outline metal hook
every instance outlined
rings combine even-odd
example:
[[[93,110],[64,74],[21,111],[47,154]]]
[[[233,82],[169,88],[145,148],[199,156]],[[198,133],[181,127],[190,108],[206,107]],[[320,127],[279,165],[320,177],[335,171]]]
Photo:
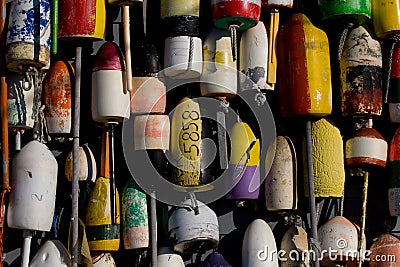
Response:
[[[32,87],[32,78],[29,74],[27,69],[24,69],[24,73],[23,71],[24,78],[22,84],[22,89],[25,91],[29,91]]]

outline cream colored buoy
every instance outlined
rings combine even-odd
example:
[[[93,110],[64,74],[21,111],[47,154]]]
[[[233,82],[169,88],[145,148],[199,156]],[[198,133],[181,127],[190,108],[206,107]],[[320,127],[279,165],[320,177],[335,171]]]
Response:
[[[308,256],[309,249],[307,232],[301,227],[297,226],[291,226],[285,233],[282,239],[280,249],[286,253],[284,254],[285,260],[281,260],[281,267],[290,267],[295,266],[304,267],[309,266],[309,254]]]
[[[168,115],[143,115],[139,116],[136,116],[134,122],[134,142],[135,150],[158,149],[165,151],[170,149],[169,148],[170,123]]]
[[[166,88],[164,83],[159,79],[155,77],[132,77],[132,82],[131,103],[130,101],[131,109],[131,113],[136,114],[144,114],[149,113],[156,114],[165,112],[166,102]]]
[[[90,181],[95,182],[97,175],[97,167],[95,159],[93,154],[88,145],[86,144],[79,147],[79,157],[78,162],[79,166],[78,173],[78,181]],[[72,181],[73,171],[72,173],[73,167],[73,150],[68,155],[65,163],[65,167],[64,174],[68,181]]]
[[[260,219],[255,219],[247,228],[244,237],[242,248],[242,267],[278,267],[277,247],[273,233],[270,227],[265,221]]]
[[[200,201],[188,199],[182,202],[171,215],[168,221],[168,232],[169,238],[174,247],[174,251],[185,254],[190,254],[196,251],[201,247],[203,249],[211,249],[216,247],[219,242],[219,229],[217,217],[214,211]]]
[[[187,36],[177,36],[175,37],[169,37],[165,39],[164,56],[164,72],[166,76],[176,79],[188,79],[195,78],[200,76],[202,72],[202,43],[201,39],[197,37]]]
[[[35,255],[31,262],[29,266],[32,267],[68,267],[72,266],[71,261],[70,254],[63,244],[57,240],[48,240],[43,244]]]
[[[297,165],[295,149],[293,144],[289,137],[277,136],[276,141],[275,157],[270,170],[266,177],[265,186],[265,199],[267,210],[273,211],[280,210],[297,209],[297,202],[298,198],[297,191]]]
[[[343,141],[339,129],[325,119],[320,119],[312,123],[312,141],[313,169],[314,177],[315,197],[342,197],[344,190],[345,172],[343,158],[344,158]],[[308,189],[307,182],[305,182],[305,193],[308,197]],[[307,177],[307,173],[305,169],[304,176]]]
[[[200,83],[201,94],[204,96],[234,96],[237,92],[237,76],[236,63],[232,59],[231,40],[227,32],[213,28],[209,32],[203,45],[203,72],[200,78],[201,84]]]
[[[170,248],[165,247],[161,247],[158,251],[157,262],[157,266],[162,267],[184,267],[185,265],[182,258],[179,254],[174,253]]]

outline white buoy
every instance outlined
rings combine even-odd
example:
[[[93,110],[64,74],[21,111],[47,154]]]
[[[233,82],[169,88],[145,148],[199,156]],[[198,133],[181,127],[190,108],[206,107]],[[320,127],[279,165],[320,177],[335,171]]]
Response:
[[[30,267],[71,267],[71,261],[69,252],[61,242],[57,240],[48,240],[41,246],[39,250],[35,255],[31,262]]]

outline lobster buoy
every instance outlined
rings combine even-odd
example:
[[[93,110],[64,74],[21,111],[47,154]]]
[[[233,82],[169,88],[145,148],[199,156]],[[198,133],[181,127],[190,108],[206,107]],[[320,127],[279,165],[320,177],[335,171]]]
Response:
[[[235,123],[230,132],[232,148],[231,160],[229,167],[230,180],[228,185],[231,190],[226,197],[229,199],[258,199],[260,187],[260,170],[259,166],[260,158],[260,143],[247,123],[242,122]]]
[[[199,18],[200,0],[161,0],[160,7],[161,5],[161,16],[163,27],[165,31],[166,36],[199,36]]]
[[[165,151],[169,149],[169,142],[170,126],[169,117],[166,115],[143,115],[139,116],[136,116],[134,122],[134,142],[135,150],[157,149]]]
[[[169,37],[165,39],[164,56],[164,72],[166,76],[177,79],[188,79],[195,78],[200,76],[202,72],[202,42],[199,37],[187,36],[178,36],[174,37]]]
[[[260,21],[257,25],[251,28],[244,31],[241,38],[240,45],[240,60],[239,60],[241,72],[245,74],[247,78],[241,82],[242,86],[242,90],[251,89],[272,89],[267,83],[268,65],[268,38],[266,29],[264,23]]]
[[[131,113],[135,114],[156,113],[164,113],[166,105],[166,88],[164,83],[159,79],[155,77],[133,77],[132,80],[133,85],[131,95]]]
[[[29,129],[33,128],[35,122],[34,117],[34,109],[38,110],[35,106],[35,100],[38,95],[38,89],[30,87],[29,90],[26,89],[27,83],[22,75],[16,73],[10,72],[7,76],[8,98],[8,124],[10,128],[25,129]]]
[[[344,156],[343,145],[343,141],[339,129],[323,118],[311,123],[312,131],[312,146],[313,166],[315,197],[340,197],[344,194],[345,171],[343,160]],[[305,186],[305,193],[307,197],[309,195],[307,183],[308,181],[308,177]],[[307,177],[307,167],[304,171],[304,176]],[[305,141],[303,144],[303,151],[305,151]],[[305,161],[303,166],[307,166]]]
[[[158,252],[157,259],[157,263],[159,267],[184,267],[185,265],[181,256],[175,253],[169,248],[161,247]]]
[[[370,248],[369,260],[369,266],[374,267],[387,267],[396,266],[398,262],[400,255],[400,238],[392,234],[383,234],[378,237],[376,241],[374,242]]]
[[[357,24],[363,24],[369,21],[371,17],[371,0],[358,0],[344,1],[336,0],[332,1],[328,0],[318,0],[318,5],[321,17],[324,20],[332,20],[330,19],[338,20],[342,20],[344,19]]]
[[[134,5],[136,3],[143,3],[143,0],[108,0],[108,3],[114,5],[120,6],[129,5]]]
[[[86,213],[86,219],[85,221],[88,244],[91,251],[116,251],[119,249],[120,229],[120,218],[119,197],[117,188],[115,191],[116,196],[115,201],[115,223],[112,223],[112,211],[110,183],[110,169],[109,158],[110,148],[109,144],[110,140],[109,132],[104,129],[103,134],[101,160],[100,176],[96,180],[94,187],[90,193]]]
[[[236,41],[237,43],[236,30],[244,30],[252,27],[256,25],[260,19],[261,9],[261,0],[212,0],[211,2],[212,16],[216,27],[222,29],[230,31],[230,36],[232,40],[232,51],[233,61],[237,60],[236,59],[237,53]]]
[[[376,166],[385,167],[387,158],[387,150],[388,148],[387,143],[380,133],[378,133],[375,129],[371,128],[364,128],[356,132],[354,136],[346,141],[345,150],[345,161],[347,166],[352,167],[359,167],[375,165]]]
[[[55,61],[50,67],[46,75],[44,83],[44,103],[46,107],[45,111],[45,115],[48,131],[51,134],[67,134],[71,133],[72,111],[72,104],[71,104],[73,80],[74,78],[72,66],[68,62],[62,61]]]
[[[217,252],[212,252],[214,253],[209,254],[205,260],[205,261],[200,264],[199,267],[211,267],[215,266],[224,267],[232,267],[225,259],[222,254],[221,254]]]
[[[197,251],[200,247],[205,250],[215,248],[219,242],[219,229],[217,217],[214,211],[202,202],[196,200],[188,199],[181,203],[171,215],[168,221],[168,232],[169,238],[174,247],[174,251],[184,254],[191,254]]]
[[[296,210],[298,197],[297,192],[297,162],[295,149],[293,144],[289,137],[281,136],[277,136],[276,143],[275,156],[271,167],[265,181],[265,201],[267,210],[271,211],[282,210]]]
[[[332,99],[331,76],[329,46],[327,35],[321,30],[315,27],[305,15],[297,13],[293,15],[283,23],[278,36],[278,54],[279,60],[278,70],[281,75],[292,74],[284,78],[279,80],[279,88],[280,112],[282,117],[290,117],[302,115],[324,116],[330,114],[332,110]]]
[[[202,126],[202,122],[199,103],[186,97],[184,97],[175,109],[172,117],[171,128],[171,147],[170,151],[171,155],[171,159],[173,167],[171,181],[175,184],[182,186],[198,186],[200,183],[201,140]]]
[[[400,123],[400,43],[396,43],[394,47],[392,55],[391,68],[389,86],[388,103],[389,101],[389,111],[390,119],[392,123]]]
[[[133,179],[129,179],[124,188],[122,195],[122,205],[121,209],[122,217],[122,228],[124,248],[127,249],[149,248],[149,228],[146,195],[144,192],[142,192]]]
[[[278,267],[277,248],[274,236],[272,231],[270,227],[263,219],[257,219],[250,223],[245,232],[242,248],[242,267],[261,267],[263,266]]]
[[[382,0],[372,0],[372,13],[374,29],[375,34],[379,38],[389,38],[393,35],[400,33],[400,15],[398,11],[400,8],[400,2],[396,1]]]
[[[90,181],[94,183],[96,179],[97,175],[97,167],[95,159],[93,154],[88,145],[85,144],[79,147],[78,172],[78,181]],[[73,150],[67,156],[65,166],[64,174],[68,181],[72,182],[73,172]]]
[[[50,47],[51,43],[50,34],[50,2],[47,0],[33,1],[35,0],[13,0],[11,4],[10,11],[8,29],[6,41],[6,47],[5,58],[8,69],[15,72],[21,73],[25,72],[24,68],[27,66],[33,66],[39,69],[49,64],[50,60]]]
[[[71,261],[71,257],[69,252],[61,242],[57,240],[47,240],[40,248],[32,260],[29,266],[32,267],[72,267]]]
[[[113,258],[111,253],[101,253],[100,255],[93,257],[92,256],[93,267],[116,267],[116,264]]]
[[[390,144],[388,165],[389,169],[389,184],[388,195],[389,209],[391,216],[400,216],[400,128],[398,128],[393,138],[392,139]]]
[[[122,52],[116,43],[112,42],[105,42],[100,48],[96,56],[95,65],[92,74],[92,114],[93,120],[100,122],[116,121],[120,122],[129,118],[130,104],[130,93],[126,90],[125,73],[125,65]]]
[[[364,27],[360,26],[351,31],[347,37],[344,43],[343,51],[340,62],[341,80],[342,112],[344,116],[380,116],[382,111],[382,59],[381,48],[379,42],[373,39]]]
[[[285,233],[282,239],[280,249],[285,252],[285,260],[281,260],[281,267],[288,267],[295,266],[304,267],[309,266],[309,259],[308,255],[309,249],[307,232],[301,227],[297,226],[291,226]],[[293,257],[293,254],[297,256],[301,255],[301,257]]]
[[[354,253],[355,251],[359,251],[358,232],[358,227],[343,216],[335,216],[328,221],[318,229],[318,237],[320,244],[321,251],[331,251],[329,257],[326,252],[321,262],[322,266],[330,266],[329,264],[334,258],[338,262],[350,262],[357,261],[357,257]],[[365,241],[363,244],[363,249],[365,252]]]
[[[270,9],[281,8],[281,7],[292,8],[293,4],[293,0],[263,0],[261,1],[262,5],[262,8]]]
[[[48,148],[43,144],[35,140],[26,144],[18,154],[13,158],[12,165],[12,170],[11,185],[13,190],[10,193],[7,216],[7,223],[10,228],[15,228],[28,230],[45,231],[50,231],[52,224],[55,205],[58,167],[56,159]]]
[[[199,81],[201,81],[200,86],[202,96],[235,96],[237,92],[237,75],[236,64],[232,59],[232,52],[230,46],[230,39],[226,32],[218,29],[212,28],[208,34],[203,45],[203,71]]]
[[[67,0],[60,0],[58,6],[58,38],[63,39],[79,39],[84,38],[94,40],[100,40],[104,38],[105,31],[106,17],[105,1],[99,0],[86,0],[75,2]]]

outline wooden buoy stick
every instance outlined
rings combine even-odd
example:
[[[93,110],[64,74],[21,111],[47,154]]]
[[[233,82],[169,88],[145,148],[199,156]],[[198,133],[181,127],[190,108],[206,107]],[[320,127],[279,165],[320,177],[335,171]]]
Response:
[[[130,36],[130,23],[129,10],[129,6],[124,6],[122,7],[124,38],[124,48],[125,52],[126,70],[126,82],[127,89],[130,93],[132,90],[132,74],[131,57]]]
[[[368,186],[369,172],[365,170],[364,177],[363,193],[362,198],[362,205],[361,222],[360,227],[359,246],[359,258],[358,267],[361,267],[363,262],[362,254],[362,249],[364,241],[364,235],[366,218],[367,198]]]
[[[150,221],[151,219],[151,226],[150,224],[151,230],[151,255],[152,253],[151,260],[151,266],[153,267],[157,267],[157,229],[156,210],[156,195],[155,191],[152,191],[150,196],[151,198],[150,202],[151,216]]]

